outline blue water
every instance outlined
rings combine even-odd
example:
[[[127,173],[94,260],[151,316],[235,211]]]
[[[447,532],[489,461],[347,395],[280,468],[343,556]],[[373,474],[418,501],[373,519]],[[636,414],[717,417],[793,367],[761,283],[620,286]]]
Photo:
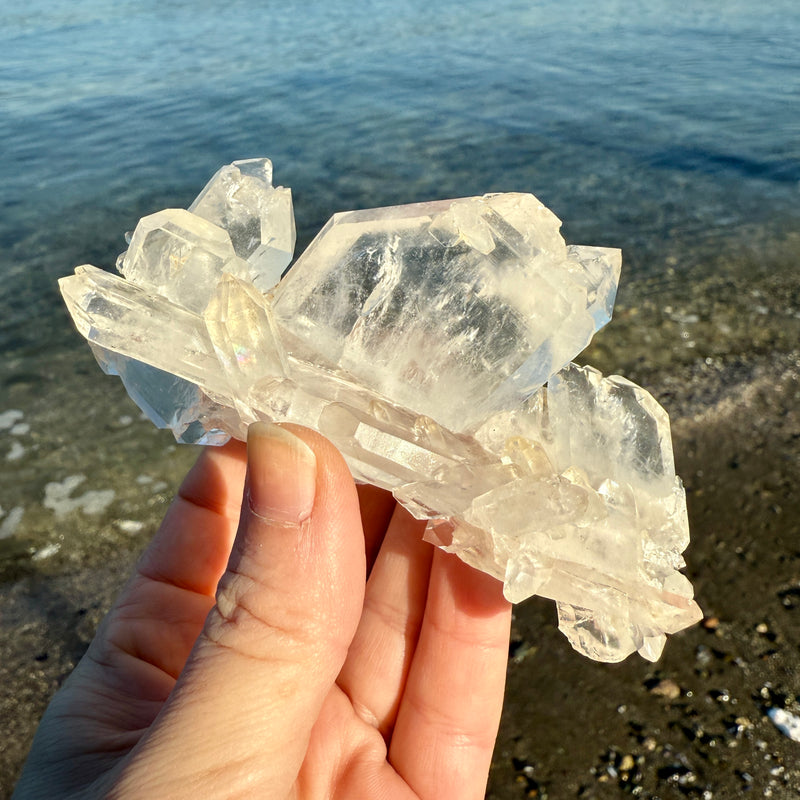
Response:
[[[800,176],[800,8],[794,0],[671,3],[624,1],[529,2],[460,0],[350,3],[333,0],[300,3],[241,0],[229,3],[86,0],[69,6],[52,0],[31,0],[20,10],[0,10],[0,277],[0,346],[38,339],[19,329],[30,320],[15,300],[21,286],[29,309],[42,321],[54,315],[53,280],[81,260],[110,264],[123,245],[121,234],[143,214],[166,205],[186,205],[219,164],[255,154],[272,156],[278,181],[294,189],[301,246],[334,210],[503,190],[533,191],[565,219],[568,238],[623,246],[633,273],[660,270],[659,247],[678,230],[688,239],[745,222],[786,216],[785,226],[796,224]]]
[[[0,244],[4,250],[86,204],[105,213],[138,211],[158,196],[184,202],[219,164],[245,155],[271,155],[279,180],[295,188],[300,225],[308,234],[332,209],[504,189],[533,190],[575,225],[591,227],[607,197],[626,195],[614,204],[636,218],[636,195],[679,191],[681,180],[697,186],[698,193],[681,199],[687,219],[709,202],[731,202],[728,217],[756,212],[765,202],[797,203],[800,172],[800,8],[794,0],[730,2],[574,2],[424,2],[260,2],[79,2],[69,7],[54,0],[32,0],[23,11],[0,11],[0,137],[4,156],[0,165]]]
[[[10,407],[25,412],[15,435],[0,429],[0,526],[13,508],[25,508],[16,536],[51,542],[52,513],[41,508],[45,483],[77,472],[88,475],[86,487],[115,485],[120,496],[165,444],[142,423],[134,437],[122,430],[132,412],[116,384],[100,376],[62,308],[55,281],[81,262],[111,267],[139,216],[170,206],[186,206],[218,166],[238,158],[267,155],[274,160],[276,183],[292,186],[301,248],[334,211],[506,190],[534,192],[563,219],[567,241],[621,247],[625,256],[620,305],[634,312],[641,298],[681,319],[723,319],[702,342],[693,331],[671,329],[655,338],[679,340],[684,359],[718,357],[721,335],[751,342],[750,331],[735,331],[744,315],[704,299],[710,277],[736,297],[747,293],[754,273],[796,275],[800,225],[800,4],[795,0],[560,0],[430,1],[232,0],[228,2],[148,0],[31,0],[0,6],[0,414]],[[800,310],[785,303],[758,320],[784,332]],[[673,359],[672,349],[653,346],[638,362]],[[642,313],[629,342],[647,339],[650,324]],[[128,508],[112,507],[113,514],[136,514],[142,499],[130,494]]]

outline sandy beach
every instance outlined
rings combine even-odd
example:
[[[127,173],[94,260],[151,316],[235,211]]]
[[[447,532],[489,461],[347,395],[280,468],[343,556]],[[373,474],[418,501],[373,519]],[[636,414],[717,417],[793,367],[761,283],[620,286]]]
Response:
[[[515,608],[505,707],[487,797],[496,799],[537,798],[731,798],[753,789],[754,796],[793,797],[800,775],[795,756],[800,745],[781,733],[767,715],[772,708],[800,714],[798,652],[800,631],[800,501],[794,489],[800,479],[800,349],[744,355],[728,352],[655,369],[646,361],[638,371],[635,346],[647,329],[666,337],[672,322],[645,304],[635,310],[621,306],[618,321],[586,352],[586,360],[600,365],[623,346],[625,374],[647,386],[670,411],[677,467],[687,489],[692,537],[686,568],[706,617],[702,624],[669,639],[662,659],[652,665],[635,655],[619,665],[599,665],[576,654],[557,630],[553,603],[535,598]],[[174,487],[194,457],[192,447],[176,448],[166,439],[160,484],[128,478],[137,489],[125,502],[142,527],[120,539],[119,515],[92,532],[92,547],[71,558],[28,561],[20,573],[0,586],[0,671],[5,689],[0,697],[0,716],[6,723],[0,753],[0,784],[8,794],[46,701],[78,661],[101,618],[166,507]],[[800,325],[797,288],[767,280],[760,289],[770,314],[751,309],[754,326],[761,328],[782,309],[787,315],[780,329],[789,337]],[[137,420],[115,434],[121,446],[144,424]],[[63,518],[66,526],[87,526],[87,515],[75,510]],[[112,394],[121,392],[116,382],[97,374],[90,379],[105,382]]]

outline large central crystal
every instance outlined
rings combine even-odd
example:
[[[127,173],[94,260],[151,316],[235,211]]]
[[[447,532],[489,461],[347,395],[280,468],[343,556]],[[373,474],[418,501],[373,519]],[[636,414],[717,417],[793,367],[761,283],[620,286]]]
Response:
[[[275,290],[273,307],[277,323],[293,334],[292,353],[336,372],[344,372],[394,403],[430,416],[451,430],[470,429],[492,412],[518,405],[587,345],[596,328],[609,320],[619,272],[620,251],[567,247],[559,233],[560,221],[530,194],[506,194],[335,214]]]
[[[342,451],[356,479],[388,489],[416,517],[429,520],[425,538],[503,581],[506,596],[515,603],[537,593],[557,601],[561,629],[576,649],[597,660],[616,661],[637,650],[648,659],[658,658],[667,634],[682,629],[701,617],[688,581],[679,571],[688,536],[684,491],[674,471],[667,415],[651,396],[629,381],[570,363],[611,315],[620,268],[619,250],[565,245],[557,218],[530,194],[502,194],[336,214],[281,280],[295,242],[290,190],[272,186],[271,162],[257,158],[222,167],[188,210],[169,209],[142,219],[118,265],[126,280],[87,264],[60,283],[69,310],[106,372],[119,375],[133,398],[158,426],[171,428],[179,441],[217,444],[245,434],[252,421],[297,422],[322,432]]]

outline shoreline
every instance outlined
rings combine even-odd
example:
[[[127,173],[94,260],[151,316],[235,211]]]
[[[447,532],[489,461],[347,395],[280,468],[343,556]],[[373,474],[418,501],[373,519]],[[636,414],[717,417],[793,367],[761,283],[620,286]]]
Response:
[[[607,374],[619,373],[651,392],[670,414],[677,471],[686,484],[692,542],[685,556],[698,601],[714,627],[699,626],[669,638],[663,658],[654,665],[633,656],[619,665],[602,665],[577,656],[556,628],[554,603],[535,598],[515,609],[506,705],[487,797],[509,800],[523,796],[557,799],[614,797],[637,786],[662,798],[693,796],[738,796],[745,769],[759,788],[800,778],[791,766],[796,744],[782,736],[764,714],[781,702],[792,705],[800,687],[790,681],[800,625],[782,604],[793,599],[800,509],[790,490],[800,482],[800,350],[800,279],[791,270],[762,268],[707,274],[685,287],[675,276],[623,283],[613,320],[579,357]],[[140,551],[152,535],[196,453],[142,419],[117,379],[104,376],[76,333],[51,364],[42,362],[7,385],[7,408],[25,410],[0,436],[0,445],[24,450],[0,490],[5,517],[18,505],[25,505],[17,535],[0,540],[0,629],[0,718],[6,720],[0,755],[0,797],[8,796],[46,702],[77,662]],[[113,492],[108,509],[92,516],[86,499]],[[776,249],[786,258],[795,238],[788,236]],[[586,720],[578,731],[572,720],[577,715]],[[47,489],[58,498],[46,508]]]
[[[505,800],[522,796],[558,798],[609,797],[636,784],[663,797],[686,797],[686,790],[705,786],[718,797],[742,791],[743,757],[756,786],[800,780],[800,769],[792,766],[796,744],[782,736],[765,715],[767,708],[793,702],[800,689],[790,681],[800,629],[800,607],[795,618],[784,602],[793,585],[792,569],[800,564],[800,553],[792,543],[799,540],[800,500],[793,498],[791,488],[800,481],[800,351],[731,360],[725,369],[684,368],[664,374],[656,396],[670,411],[677,468],[687,488],[692,540],[685,560],[707,622],[669,638],[663,658],[654,665],[635,656],[618,665],[602,665],[576,655],[556,628],[554,604],[536,598],[516,608],[504,715],[487,798]],[[99,534],[95,548],[82,560],[42,561],[38,567],[0,585],[1,620],[0,673],[5,690],[0,701],[0,718],[7,719],[0,756],[0,787],[9,793],[46,700],[73,668],[161,516],[186,464],[195,458],[191,448],[179,448],[168,488],[154,497],[142,533],[122,539]],[[91,527],[92,518],[76,514],[84,528]],[[778,778],[770,772],[778,764],[784,768]],[[575,727],[578,708],[585,723]]]

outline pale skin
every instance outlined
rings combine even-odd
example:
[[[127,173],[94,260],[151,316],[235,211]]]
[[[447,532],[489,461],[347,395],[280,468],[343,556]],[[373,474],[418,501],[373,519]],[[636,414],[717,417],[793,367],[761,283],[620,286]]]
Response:
[[[185,480],[156,535],[87,652],[46,711],[14,798],[278,798],[470,800],[483,797],[501,711],[511,615],[500,583],[422,541],[423,525],[374,487],[356,487],[341,456],[326,439],[304,428],[259,424],[250,428],[247,446],[240,442],[205,450]]]

